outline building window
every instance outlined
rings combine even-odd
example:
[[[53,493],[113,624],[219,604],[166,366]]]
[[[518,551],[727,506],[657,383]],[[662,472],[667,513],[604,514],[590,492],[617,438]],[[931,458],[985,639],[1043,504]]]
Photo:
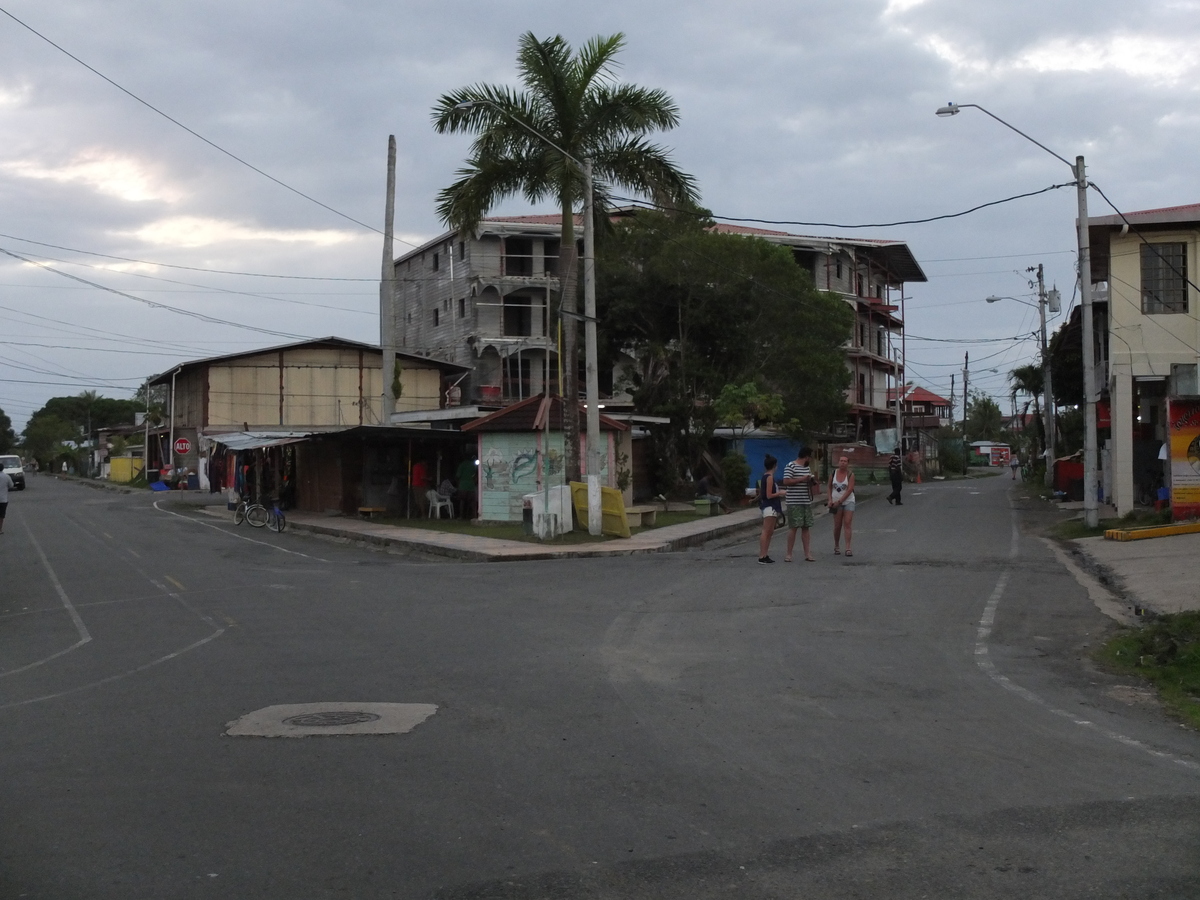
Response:
[[[1180,242],[1143,244],[1141,248],[1141,266],[1142,312],[1147,314],[1170,313],[1187,313],[1187,303],[1186,245]]]
[[[465,318],[465,298],[459,298],[458,303],[458,318]]]
[[[439,311],[436,307],[432,311],[432,323],[436,328],[439,324],[440,318]]]
[[[515,295],[510,295],[505,297],[503,301],[502,332],[503,336],[532,336],[532,300],[529,296]]]
[[[434,253],[432,257],[432,267],[433,271],[438,271],[440,267],[440,253]]]
[[[841,279],[843,274],[842,267],[842,262],[840,258],[836,262],[835,270],[837,279]]]
[[[465,241],[460,241],[458,245],[458,257],[459,261],[465,261]]]
[[[522,238],[504,238],[504,249],[502,275],[509,276],[528,277],[533,275],[533,260],[532,256],[533,246],[532,239]]]
[[[545,240],[543,244],[544,275],[554,276],[558,274],[558,263],[561,243],[557,240]]]

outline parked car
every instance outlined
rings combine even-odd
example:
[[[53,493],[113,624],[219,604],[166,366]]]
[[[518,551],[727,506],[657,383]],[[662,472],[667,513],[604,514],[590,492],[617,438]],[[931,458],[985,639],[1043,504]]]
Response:
[[[3,472],[11,477],[15,490],[24,490],[26,485],[25,472],[21,460],[18,456],[0,456],[0,465],[3,469]]]

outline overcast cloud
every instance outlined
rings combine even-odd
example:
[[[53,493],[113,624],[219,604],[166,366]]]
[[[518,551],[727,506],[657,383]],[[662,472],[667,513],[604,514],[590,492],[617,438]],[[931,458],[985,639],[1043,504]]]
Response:
[[[597,33],[625,32],[622,77],[672,93],[682,112],[682,127],[661,138],[699,182],[705,205],[721,216],[848,223],[890,222],[947,213],[1070,180],[1068,167],[973,109],[945,121],[933,114],[946,101],[981,104],[1068,159],[1085,153],[1091,178],[1125,211],[1198,202],[1200,3],[1126,0],[842,0],[838,2],[656,3],[412,3],[196,0],[190,3],[7,0],[3,8],[137,95],[253,165],[355,219],[381,228],[387,135],[398,140],[397,234],[414,243],[439,233],[433,198],[463,160],[468,139],[434,135],[428,113],[440,93],[474,82],[515,82],[514,59],[520,33],[561,34],[576,45]],[[380,237],[276,185],[155,114],[8,18],[0,15],[0,234],[0,248],[146,300],[277,333],[376,341]],[[913,338],[992,339],[1032,333],[1037,312],[1014,303],[984,304],[988,294],[1030,296],[1023,269],[1042,262],[1067,301],[1073,293],[1075,195],[1063,189],[950,221],[861,231],[794,226],[790,232],[905,239],[931,279],[907,291],[909,375],[943,395],[970,348],[974,381],[1003,398],[1006,371],[1035,357],[1032,340],[968,345]],[[284,341],[278,336],[204,322],[98,290],[5,256],[0,274],[0,404],[18,427],[48,398],[90,388],[127,397],[142,379],[183,360]],[[180,266],[354,281],[254,278],[127,263],[32,244],[27,241]],[[532,212],[517,200],[498,212]],[[1112,212],[1092,193],[1094,215]]]

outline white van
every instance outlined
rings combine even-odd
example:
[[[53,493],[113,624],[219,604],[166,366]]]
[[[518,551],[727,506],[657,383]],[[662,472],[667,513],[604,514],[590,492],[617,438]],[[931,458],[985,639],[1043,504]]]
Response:
[[[15,490],[24,490],[26,485],[25,473],[22,464],[21,459],[17,456],[9,456],[0,456],[0,465],[3,469],[3,472],[11,477]]]

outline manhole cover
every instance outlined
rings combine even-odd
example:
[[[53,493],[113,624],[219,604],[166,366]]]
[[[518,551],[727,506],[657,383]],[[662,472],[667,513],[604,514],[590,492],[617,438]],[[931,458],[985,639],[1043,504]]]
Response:
[[[287,737],[405,734],[437,712],[437,705],[420,703],[327,702],[277,705],[257,710],[228,723],[226,734],[233,736]]]
[[[304,727],[335,727],[379,721],[382,717],[373,713],[358,711],[324,711],[285,718],[283,722],[289,725]]]

